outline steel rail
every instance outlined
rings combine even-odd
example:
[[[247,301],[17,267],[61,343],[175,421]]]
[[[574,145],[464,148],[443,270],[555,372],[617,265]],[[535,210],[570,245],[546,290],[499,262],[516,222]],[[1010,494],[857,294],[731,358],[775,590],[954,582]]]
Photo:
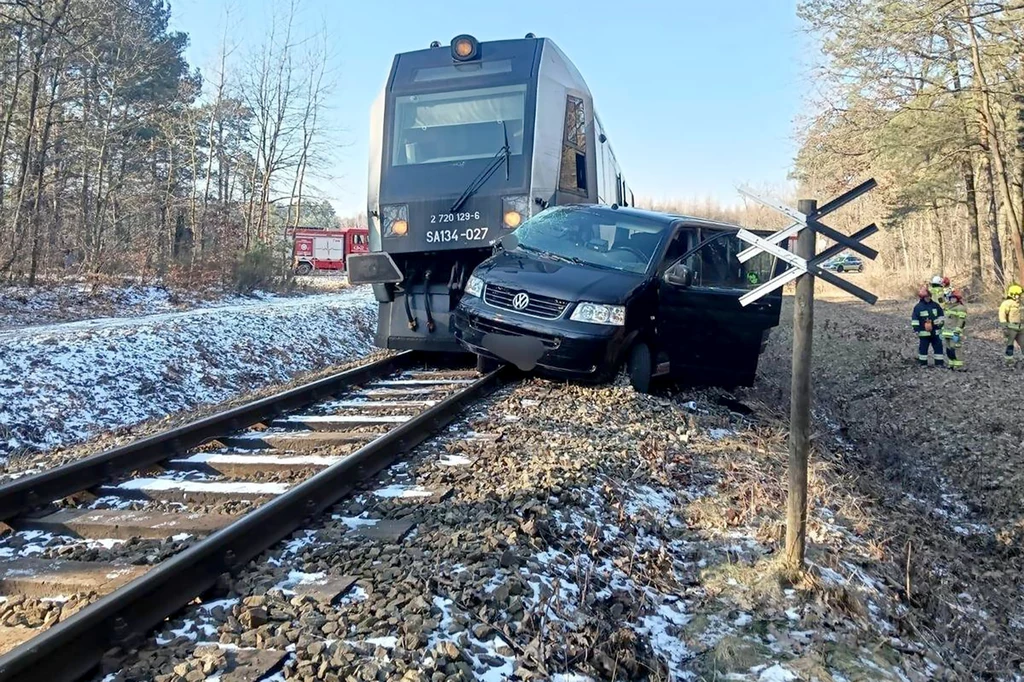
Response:
[[[222,574],[233,572],[351,492],[359,483],[390,465],[396,458],[427,439],[456,418],[464,408],[497,388],[504,368],[497,369],[266,504],[245,515],[236,522],[165,561],[113,593],[106,596],[0,658],[0,682],[71,682],[90,672],[101,660],[105,652],[115,647],[130,647],[144,634],[215,584]]]
[[[209,441],[311,404],[349,387],[375,379],[409,366],[417,355],[411,351],[406,351],[365,365],[344,371],[281,393],[251,402],[237,407],[74,462],[42,473],[28,476],[0,485],[0,521],[5,521],[24,514],[37,507],[98,485],[119,473],[145,467],[183,454],[188,450]]]

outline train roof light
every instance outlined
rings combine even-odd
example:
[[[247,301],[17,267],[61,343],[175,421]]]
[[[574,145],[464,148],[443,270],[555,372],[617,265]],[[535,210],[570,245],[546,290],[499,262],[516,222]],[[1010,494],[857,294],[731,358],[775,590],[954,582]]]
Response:
[[[435,41],[430,42],[430,48],[433,49],[439,48],[442,46],[441,45],[440,41]]]
[[[469,61],[479,57],[479,43],[473,36],[463,34],[456,37],[452,40],[451,49],[453,59],[457,61]]]

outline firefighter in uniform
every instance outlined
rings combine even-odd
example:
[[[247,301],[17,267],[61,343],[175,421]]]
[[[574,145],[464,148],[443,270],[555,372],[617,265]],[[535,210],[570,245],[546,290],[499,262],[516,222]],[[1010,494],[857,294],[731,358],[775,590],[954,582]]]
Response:
[[[945,367],[941,337],[941,331],[944,324],[944,314],[942,308],[933,300],[929,288],[921,287],[918,293],[919,299],[913,310],[911,324],[919,339],[918,356],[918,363],[922,366],[928,366],[929,348],[931,348],[936,367]]]
[[[1019,284],[1012,284],[1008,287],[1006,297],[999,309],[999,322],[1003,329],[1006,346],[1005,354],[1007,363],[1014,363],[1014,345],[1019,346],[1024,352],[1024,330],[1022,330],[1022,320],[1020,299],[1024,290]]]
[[[953,289],[948,296],[948,302],[945,309],[945,322],[941,332],[950,369],[955,371],[964,369],[963,357],[957,353],[962,347],[964,340],[967,312],[961,293]]]
[[[945,286],[943,277],[939,275],[935,275],[931,279],[928,289],[933,302],[944,308],[945,300]]]

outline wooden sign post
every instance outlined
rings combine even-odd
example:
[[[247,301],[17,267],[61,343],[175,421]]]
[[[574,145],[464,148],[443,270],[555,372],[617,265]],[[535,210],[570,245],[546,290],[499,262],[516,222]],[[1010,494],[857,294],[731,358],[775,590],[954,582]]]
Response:
[[[741,189],[741,193],[793,220],[789,226],[763,239],[742,228],[737,236],[752,246],[737,255],[742,263],[763,252],[771,253],[790,265],[789,269],[741,297],[740,304],[745,306],[791,281],[796,280],[793,317],[793,358],[791,391],[785,560],[788,565],[799,570],[803,569],[805,556],[808,483],[808,469],[811,435],[811,383],[814,304],[814,277],[819,277],[870,304],[875,304],[877,297],[820,266],[847,248],[873,260],[878,252],[862,244],[862,240],[878,231],[876,224],[869,225],[851,236],[844,235],[820,222],[821,218],[872,189],[876,184],[872,178],[819,208],[815,200],[800,200],[796,212],[785,206],[768,201]],[[816,255],[816,234],[822,234],[837,243],[833,246]],[[795,255],[776,245],[796,236]]]

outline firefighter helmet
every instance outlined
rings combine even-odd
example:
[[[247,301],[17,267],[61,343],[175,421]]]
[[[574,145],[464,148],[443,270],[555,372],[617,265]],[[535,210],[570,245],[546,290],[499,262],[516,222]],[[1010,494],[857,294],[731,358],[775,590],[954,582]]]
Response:
[[[949,295],[949,299],[955,300],[960,303],[963,303],[963,298],[961,292],[958,290],[953,290]]]
[[[927,287],[923,286],[918,290],[918,295],[920,299],[924,299],[930,297],[931,294]]]
[[[1017,284],[1011,284],[1007,290],[1007,298],[1019,298],[1024,292],[1024,288]]]
[[[942,285],[946,287],[950,286],[950,277],[946,276],[942,278]]]
[[[943,279],[940,275],[936,275],[931,278],[931,286],[943,286]]]

